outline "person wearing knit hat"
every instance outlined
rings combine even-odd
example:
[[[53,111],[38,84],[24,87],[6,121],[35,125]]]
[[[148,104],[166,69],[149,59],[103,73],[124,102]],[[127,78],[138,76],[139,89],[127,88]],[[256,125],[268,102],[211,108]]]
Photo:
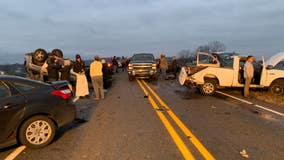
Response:
[[[87,79],[85,73],[85,65],[81,58],[81,57],[78,53],[75,57],[75,63],[73,67],[73,71],[76,73],[76,84],[75,99],[74,97],[73,102],[77,101],[80,98],[88,98],[89,96],[89,91]]]

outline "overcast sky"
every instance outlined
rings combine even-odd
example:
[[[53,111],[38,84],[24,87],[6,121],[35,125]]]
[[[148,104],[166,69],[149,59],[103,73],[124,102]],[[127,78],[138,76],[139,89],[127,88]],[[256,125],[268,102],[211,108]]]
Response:
[[[167,0],[54,0],[1,0],[0,3],[0,64],[7,63],[22,62],[24,57],[24,53],[33,51],[38,48],[43,48],[49,51],[55,48],[62,49],[66,57],[73,58],[75,54],[79,53],[85,58],[91,58],[96,54],[103,56],[110,56],[114,55],[121,56],[129,56],[135,52],[151,52],[157,55],[162,52],[170,56],[178,53],[179,51],[189,49],[193,51],[200,45],[204,45],[211,41],[217,40],[225,44],[228,51],[235,51],[244,54],[248,54],[259,55],[263,54],[267,57],[284,50],[284,0],[278,0]]]

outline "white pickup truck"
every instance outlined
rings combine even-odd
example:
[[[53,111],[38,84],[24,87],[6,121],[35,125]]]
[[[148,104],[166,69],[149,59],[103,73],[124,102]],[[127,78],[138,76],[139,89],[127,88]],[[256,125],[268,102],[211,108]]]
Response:
[[[218,87],[244,87],[243,67],[246,60],[246,56],[241,56],[237,54],[233,53],[215,53],[207,54],[209,53],[198,52],[196,66],[188,66],[182,68],[179,77],[179,81],[181,85],[184,85],[190,88],[197,87],[203,95],[213,95]],[[263,57],[261,62],[253,62],[254,68],[254,77],[250,86],[252,88],[268,88],[274,94],[279,95],[283,95],[284,91],[284,52],[276,54],[266,61],[265,62]]]

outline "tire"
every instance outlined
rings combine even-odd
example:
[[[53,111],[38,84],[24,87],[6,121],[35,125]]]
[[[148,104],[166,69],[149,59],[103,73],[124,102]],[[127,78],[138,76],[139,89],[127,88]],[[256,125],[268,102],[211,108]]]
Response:
[[[40,115],[32,117],[24,122],[20,128],[19,133],[19,139],[22,144],[28,147],[33,148],[40,148],[46,146],[51,143],[56,133],[56,127],[53,121],[46,116]]]
[[[59,49],[53,49],[51,53],[51,55],[54,55],[58,57],[63,58],[63,52]]]
[[[152,80],[157,81],[158,79],[158,75],[154,75],[152,78]]]
[[[43,49],[37,49],[32,55],[32,62],[36,65],[42,66],[47,58],[48,57],[47,52]]]
[[[199,89],[202,95],[207,96],[215,95],[214,94],[216,90],[216,86],[217,84],[216,80],[212,79],[208,79],[206,80],[205,80],[204,84],[199,86]]]
[[[284,80],[280,81],[282,80],[277,80],[273,82],[272,83],[269,88],[269,92],[273,94],[274,95],[275,95],[279,96],[284,94]]]
[[[129,81],[133,81],[134,79],[134,77],[132,76],[128,76]]]

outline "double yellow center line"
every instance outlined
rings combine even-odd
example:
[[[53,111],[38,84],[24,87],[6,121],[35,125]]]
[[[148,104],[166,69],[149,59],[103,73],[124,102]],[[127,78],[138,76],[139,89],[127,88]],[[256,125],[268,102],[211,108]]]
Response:
[[[161,109],[163,109],[163,108],[159,108],[157,104],[149,93],[146,89],[146,87],[159,103],[164,108],[166,112],[172,119],[178,127],[179,127],[186,137],[197,149],[206,160],[216,160],[202,144],[185,125],[175,114],[150,87],[144,80],[140,80],[136,79],[137,82],[143,91],[146,96],[148,96],[148,99],[154,109],[155,109],[158,116],[162,122],[172,138],[185,159],[188,160],[194,160],[195,158],[187,147],[184,142],[178,134],[163,112],[160,112]]]

